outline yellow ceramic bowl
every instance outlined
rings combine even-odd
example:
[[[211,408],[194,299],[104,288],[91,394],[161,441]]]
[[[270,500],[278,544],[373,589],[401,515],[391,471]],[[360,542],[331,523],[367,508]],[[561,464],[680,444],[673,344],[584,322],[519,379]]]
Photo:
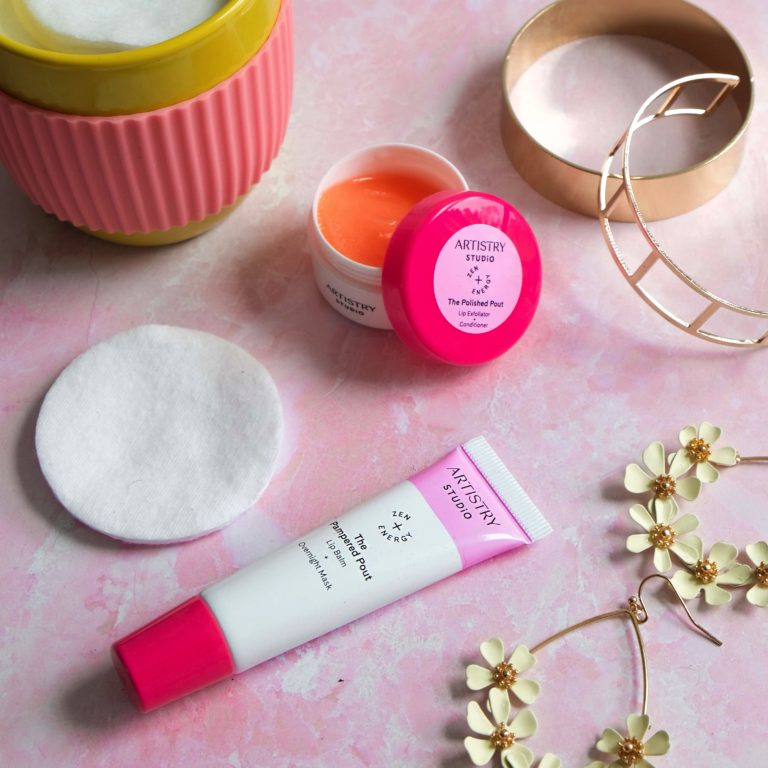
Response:
[[[169,40],[151,46],[112,53],[77,54],[60,52],[34,46],[25,34],[21,24],[8,20],[0,21],[0,89],[21,100],[49,110],[82,115],[113,115],[145,112],[187,100],[213,87],[230,76],[254,56],[269,36],[280,10],[280,0],[230,0],[220,11],[201,24]]]

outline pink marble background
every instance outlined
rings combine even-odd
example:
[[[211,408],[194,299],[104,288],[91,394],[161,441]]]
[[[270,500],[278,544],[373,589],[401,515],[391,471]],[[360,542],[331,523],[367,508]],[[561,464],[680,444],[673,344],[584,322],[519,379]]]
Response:
[[[201,239],[165,249],[134,251],[96,241],[40,213],[0,171],[0,495],[4,553],[0,561],[0,764],[4,766],[188,766],[465,767],[463,666],[492,633],[532,645],[570,622],[621,605],[651,564],[621,551],[631,528],[621,482],[622,470],[654,438],[672,443],[679,427],[706,418],[725,426],[727,440],[745,453],[768,452],[765,412],[768,351],[738,352],[689,339],[647,310],[625,285],[609,258],[596,222],[558,209],[532,192],[507,163],[499,138],[499,66],[509,39],[541,0],[438,0],[410,3],[296,0],[296,100],[285,146],[270,172],[230,220]],[[446,450],[481,432],[490,439],[555,527],[554,535],[524,552],[490,561],[203,693],[143,717],[131,710],[108,666],[109,643],[214,581],[436,459]],[[277,474],[261,501],[226,530],[191,544],[156,548],[124,546],[78,525],[53,498],[34,459],[33,430],[40,399],[61,368],[88,346],[123,329],[146,322],[170,323],[214,332],[243,346],[267,365],[279,385],[287,415],[287,437]],[[457,370],[415,360],[392,334],[358,327],[330,311],[312,284],[304,226],[314,186],[330,163],[354,147],[397,139],[435,148],[457,163],[474,186],[508,198],[527,215],[540,241],[546,281],[540,311],[521,344],[496,363],[477,369]],[[671,731],[674,752],[657,765],[754,768],[766,765],[768,612],[750,608],[740,594],[732,605],[698,615],[726,644],[719,650],[690,632],[670,604],[652,598],[648,637],[653,724]],[[768,14],[762,0],[700,0],[733,29],[753,59],[758,98],[744,165],[734,185],[705,208],[658,231],[695,275],[739,299],[767,305],[764,195]],[[542,653],[536,676],[544,685],[534,750],[559,752],[572,768],[588,764],[597,734],[639,707],[638,663],[626,627],[604,623]],[[593,135],[573,115],[589,113],[601,77],[627,84],[618,120],[649,89],[634,63],[648,51],[633,44],[624,67],[597,67],[577,77],[566,54],[540,66],[547,86],[532,91],[541,128],[563,121],[585,147]],[[695,504],[707,542],[725,539],[742,546],[767,536],[768,470],[742,466],[730,471]]]

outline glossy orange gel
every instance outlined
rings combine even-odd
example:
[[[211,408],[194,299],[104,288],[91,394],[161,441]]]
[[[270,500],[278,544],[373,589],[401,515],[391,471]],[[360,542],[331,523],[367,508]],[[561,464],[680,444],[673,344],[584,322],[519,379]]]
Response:
[[[335,184],[324,191],[318,202],[318,224],[323,235],[332,247],[350,259],[361,264],[374,267],[382,267],[388,245],[397,226],[407,213],[421,200],[443,189],[436,182],[405,173],[381,173],[374,175],[354,178]]]

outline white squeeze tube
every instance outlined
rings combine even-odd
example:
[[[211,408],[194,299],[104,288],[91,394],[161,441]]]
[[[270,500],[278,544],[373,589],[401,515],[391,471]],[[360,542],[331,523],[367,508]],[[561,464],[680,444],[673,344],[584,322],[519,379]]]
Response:
[[[113,645],[112,658],[131,698],[141,710],[148,711],[245,670],[488,558],[532,543],[550,533],[552,529],[484,438],[479,437],[457,448],[430,467],[223,580]]]

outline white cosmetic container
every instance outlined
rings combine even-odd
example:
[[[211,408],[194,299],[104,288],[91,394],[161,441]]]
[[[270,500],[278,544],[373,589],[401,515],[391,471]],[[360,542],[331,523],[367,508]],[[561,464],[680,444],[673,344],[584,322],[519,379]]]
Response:
[[[318,203],[323,194],[329,187],[353,178],[398,172],[421,178],[446,191],[463,191],[469,188],[461,172],[444,157],[428,149],[408,144],[385,144],[370,147],[354,152],[332,166],[322,179],[315,195],[309,219],[309,237],[315,280],[322,295],[336,311],[362,325],[382,329],[393,328],[384,306],[382,291],[382,268],[365,265],[351,259],[334,248],[323,235],[318,220]]]

